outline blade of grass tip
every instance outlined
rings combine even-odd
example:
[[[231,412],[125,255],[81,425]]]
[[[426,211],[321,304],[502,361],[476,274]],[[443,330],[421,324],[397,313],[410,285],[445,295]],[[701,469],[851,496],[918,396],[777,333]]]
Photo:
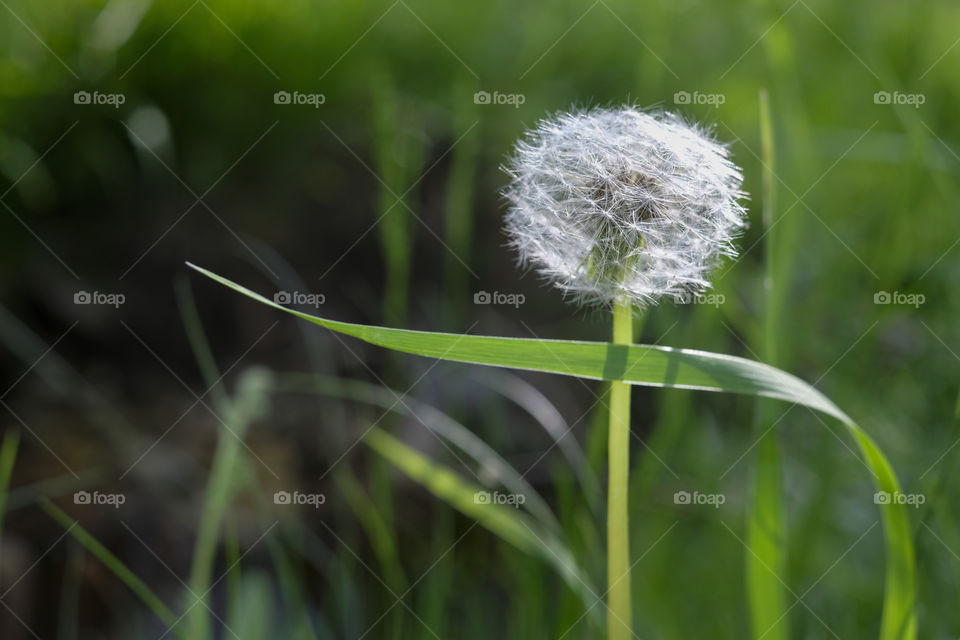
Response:
[[[270,245],[255,239],[250,239],[246,241],[254,252],[240,251],[238,255],[248,262],[251,267],[257,269],[283,291],[310,291],[310,287],[288,261]],[[305,346],[313,370],[319,373],[330,374],[335,373],[336,363],[330,355],[332,342],[316,332],[308,331],[308,327],[300,325],[300,334]],[[335,417],[331,417],[332,424],[339,422]],[[258,259],[263,259],[267,264],[261,263]]]
[[[900,488],[890,463],[866,432],[820,391],[793,375],[771,366],[739,357],[693,350],[645,345],[616,345],[612,343],[496,337],[426,332],[333,321],[286,308],[234,282],[188,263],[190,267],[212,279],[259,302],[318,325],[392,350],[445,360],[525,370],[540,371],[597,380],[616,380],[638,385],[734,393],[779,399],[809,407],[840,420],[859,447],[878,491],[890,493],[899,492]],[[914,555],[907,506],[890,502],[880,505],[886,540],[886,576],[881,640],[913,640],[916,636]]]
[[[256,239],[249,239],[248,243],[254,251],[239,251],[238,255],[252,267],[260,271],[263,276],[270,278],[280,291],[311,291],[311,287],[306,283],[294,267],[270,245]],[[338,342],[319,332],[313,331],[309,325],[298,324],[299,334],[305,346],[304,350],[310,362],[310,369],[318,375],[332,375],[336,373],[337,363],[333,353],[334,345],[339,346]],[[322,409],[327,424],[346,424],[348,419],[344,411],[344,403],[327,403]],[[347,450],[352,444],[347,430],[333,430],[326,433],[329,450]]]
[[[600,614],[599,608],[594,606],[597,594],[565,545],[551,533],[541,528],[532,518],[515,508],[490,502],[490,494],[470,484],[448,468],[435,462],[375,426],[365,436],[364,442],[376,452],[392,463],[411,479],[423,486],[434,495],[518,549],[541,557],[558,572],[571,589],[580,596],[592,614]]]
[[[479,372],[473,376],[486,386],[499,393],[525,410],[544,430],[550,436],[569,463],[580,483],[591,509],[595,513],[599,513],[602,493],[597,477],[587,463],[586,456],[573,434],[570,426],[556,407],[545,395],[525,380],[511,373],[495,369]]]
[[[76,521],[49,501],[43,501],[39,505],[50,517],[65,529],[86,549],[130,589],[154,614],[159,619],[169,628],[173,628],[178,622],[178,618],[147,585]]]
[[[9,491],[9,487],[16,458],[16,454],[18,449],[20,435],[18,431],[10,429],[5,432],[2,444],[0,447],[0,554],[2,554],[3,547],[2,542],[3,525],[6,513]]]
[[[782,578],[786,565],[784,516],[782,501],[782,470],[777,433],[769,427],[774,423],[773,404],[770,400],[758,399],[754,417],[754,436],[758,438],[751,496],[746,509],[746,543],[748,548],[744,554],[747,594],[753,639],[787,640],[789,623]],[[775,366],[779,364],[778,353],[786,278],[785,259],[780,250],[780,235],[787,225],[773,225],[773,214],[775,210],[774,169],[775,157],[773,131],[769,100],[766,90],[760,90],[759,99],[763,166],[762,177],[763,219],[765,268],[762,355],[765,362]]]

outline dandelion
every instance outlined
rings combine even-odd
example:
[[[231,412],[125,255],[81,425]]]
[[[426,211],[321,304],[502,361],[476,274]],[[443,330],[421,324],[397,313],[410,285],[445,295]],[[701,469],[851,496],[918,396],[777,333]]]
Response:
[[[519,143],[506,170],[512,179],[505,195],[511,204],[505,226],[523,265],[531,265],[576,302],[613,304],[625,300],[644,307],[664,296],[682,296],[708,287],[707,275],[722,256],[734,256],[733,241],[744,226],[740,170],[730,162],[728,149],[672,113],[648,113],[632,107],[565,113],[553,119],[544,120]]]
[[[512,179],[504,194],[511,205],[506,217],[506,229],[523,265],[533,265],[541,275],[577,302],[602,304],[613,308],[613,343],[624,346],[633,343],[633,309],[656,303],[663,296],[681,297],[708,287],[707,275],[723,256],[735,256],[733,241],[745,224],[741,172],[730,160],[727,148],[713,140],[707,132],[670,113],[648,113],[632,107],[566,113],[543,121],[519,143],[506,170]],[[615,380],[610,387],[609,409],[607,539],[608,637],[616,640],[632,638],[628,502],[630,386]]]

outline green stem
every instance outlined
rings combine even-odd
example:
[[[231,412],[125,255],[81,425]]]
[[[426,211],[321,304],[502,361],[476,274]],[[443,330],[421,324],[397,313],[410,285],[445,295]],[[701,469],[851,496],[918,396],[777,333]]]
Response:
[[[607,521],[608,635],[609,640],[625,640],[633,637],[632,624],[629,542],[628,492],[630,429],[630,384],[620,381],[612,381],[610,392],[610,411],[608,449],[609,476]],[[613,314],[613,343],[620,345],[630,345],[633,341],[632,305],[628,301],[615,303]]]
[[[783,507],[783,474],[779,444],[774,430],[775,418],[770,400],[757,399],[754,429],[758,440],[751,498],[747,506],[746,537],[749,550],[745,555],[747,591],[753,639],[787,640],[789,622],[783,582],[786,566],[785,521]],[[762,151],[764,170],[762,176],[763,223],[767,232],[764,237],[765,259],[765,289],[761,356],[766,363],[775,366],[780,365],[779,351],[789,255],[781,248],[784,226],[774,229],[773,214],[775,209],[774,170],[775,154],[771,111],[767,91],[761,90],[759,98]]]

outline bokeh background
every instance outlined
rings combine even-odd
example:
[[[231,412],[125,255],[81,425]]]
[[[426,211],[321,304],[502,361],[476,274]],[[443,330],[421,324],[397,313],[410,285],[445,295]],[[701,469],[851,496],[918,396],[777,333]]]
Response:
[[[907,492],[925,497],[912,520],[918,556],[921,637],[955,638],[960,628],[957,437],[960,122],[960,7],[951,2],[898,3],[623,1],[514,3],[187,0],[1,1],[0,8],[0,349],[2,429],[21,436],[7,501],[0,558],[0,622],[3,638],[206,637],[406,638],[597,637],[586,606],[544,558],[517,549],[408,478],[361,439],[372,424],[474,484],[494,479],[402,411],[412,401],[431,405],[479,436],[527,478],[557,514],[573,552],[596,584],[603,583],[603,527],[595,489],[604,477],[603,385],[556,376],[500,372],[391,354],[290,319],[189,272],[189,260],[266,293],[297,292],[324,304],[307,308],[332,319],[451,332],[606,340],[608,315],[571,306],[516,263],[501,233],[503,162],[515,140],[541,117],[565,108],[626,103],[675,110],[712,127],[745,172],[751,224],[740,243],[743,257],[718,271],[712,292],[722,304],[662,304],[646,314],[641,341],[760,357],[765,261],[779,265],[778,365],[814,384],[868,430],[888,453]],[[644,638],[746,638],[744,519],[756,444],[752,399],[687,391],[635,389],[631,501],[637,630]],[[789,627],[796,638],[868,638],[877,634],[882,593],[883,539],[868,473],[840,426],[803,408],[783,405],[775,429],[784,459]],[[192,585],[211,584],[206,604],[169,628],[70,527],[89,532],[179,617]],[[765,252],[759,95],[768,92],[772,117],[776,256]],[[724,495],[720,508],[675,504],[678,490]],[[324,496],[319,506],[274,504],[277,490]],[[523,305],[475,304],[479,291],[523,295]],[[76,504],[77,491],[123,496],[123,505]],[[576,443],[557,447],[548,430],[570,426]],[[68,514],[58,522],[45,499]]]

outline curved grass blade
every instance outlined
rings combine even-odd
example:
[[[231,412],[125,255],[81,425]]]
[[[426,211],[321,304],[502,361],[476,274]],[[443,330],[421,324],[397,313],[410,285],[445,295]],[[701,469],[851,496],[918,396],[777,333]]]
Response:
[[[493,369],[479,371],[475,377],[478,381],[515,403],[536,420],[547,433],[570,464],[582,487],[589,506],[595,513],[599,513],[602,507],[602,494],[599,482],[587,462],[586,456],[572,432],[572,428],[552,402],[535,387],[525,380],[509,372]]]
[[[528,500],[523,506],[546,527],[558,533],[561,527],[553,512],[543,498],[523,476],[490,446],[465,426],[431,405],[388,388],[360,381],[320,375],[301,376],[285,375],[279,378],[277,386],[285,391],[298,390],[350,399],[372,405],[416,419],[426,428],[441,438],[451,443],[469,456],[478,465],[480,470],[512,493],[523,494]]]
[[[873,476],[876,490],[893,494],[901,489],[889,462],[866,432],[822,393],[797,377],[771,366],[739,357],[694,350],[644,345],[618,345],[602,342],[526,339],[425,332],[340,322],[314,316],[287,308],[221,276],[187,263],[192,268],[218,282],[262,303],[326,328],[393,350],[446,360],[553,373],[591,379],[618,380],[637,385],[734,393],[773,398],[806,406],[840,420],[858,445]],[[906,504],[881,504],[887,551],[885,595],[880,640],[914,640],[916,636],[914,552]]]
[[[616,345],[612,343],[480,336],[429,332],[356,324],[330,320],[287,308],[221,276],[188,263],[190,267],[218,282],[262,303],[326,328],[393,350],[445,360],[552,373],[599,380],[621,380],[635,385],[727,392],[775,398],[808,406],[847,423],[852,421],[835,404],[818,391],[795,376],[764,364],[733,356],[693,350],[647,345]]]
[[[514,508],[477,499],[478,493],[485,493],[467,482],[448,468],[432,461],[379,428],[373,427],[363,439],[367,445],[437,497],[522,551],[540,556],[554,567],[574,592],[580,595],[589,611],[599,611],[593,606],[600,598],[566,546],[553,534],[543,529],[528,515]]]

